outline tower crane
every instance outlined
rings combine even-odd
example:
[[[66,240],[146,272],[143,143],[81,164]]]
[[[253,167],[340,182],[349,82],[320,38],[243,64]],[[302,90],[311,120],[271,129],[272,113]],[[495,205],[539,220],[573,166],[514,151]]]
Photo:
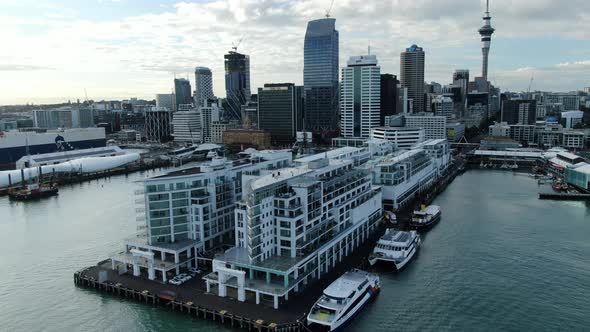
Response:
[[[330,13],[332,9],[334,2],[334,0],[332,0],[330,5],[326,11],[325,17],[328,18],[330,17]]]
[[[237,52],[237,50],[243,39],[243,37],[241,38],[236,42],[238,43],[232,43],[232,49],[235,51],[233,52]]]

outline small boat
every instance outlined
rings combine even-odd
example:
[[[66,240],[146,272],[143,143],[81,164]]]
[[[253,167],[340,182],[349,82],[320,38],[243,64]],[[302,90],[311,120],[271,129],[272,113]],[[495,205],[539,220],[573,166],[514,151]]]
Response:
[[[412,219],[409,225],[411,229],[418,230],[425,230],[430,228],[440,220],[441,212],[440,207],[435,205],[431,205],[427,207],[422,204],[421,210],[413,212]]]
[[[354,269],[345,273],[326,288],[318,301],[312,307],[307,317],[307,322],[312,328],[322,330],[331,331],[342,330],[362,309],[368,303],[380,292],[380,280],[378,276],[358,269]]]
[[[9,191],[9,198],[16,200],[23,201],[37,199],[45,197],[53,196],[58,194],[58,188],[56,184],[41,183],[41,184],[36,183],[32,184],[28,184],[24,187]]]
[[[555,181],[554,181],[552,185],[553,190],[558,191],[556,192],[566,191],[569,189],[566,183],[564,182],[560,179],[559,179]]]
[[[372,253],[369,257],[369,261],[370,265],[375,265],[378,261],[389,262],[393,262],[398,271],[402,269],[415,255],[421,243],[420,237],[416,231],[403,231],[391,229],[387,229],[384,235],[379,240]]]

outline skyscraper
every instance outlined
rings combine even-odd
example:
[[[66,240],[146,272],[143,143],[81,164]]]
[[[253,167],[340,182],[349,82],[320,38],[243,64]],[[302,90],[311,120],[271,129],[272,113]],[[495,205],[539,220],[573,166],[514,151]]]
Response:
[[[398,84],[399,82],[396,75],[388,74],[381,74],[381,82],[380,91],[381,105],[380,124],[381,126],[385,125],[384,120],[386,116],[396,115],[397,111],[398,95]]]
[[[291,83],[281,83],[279,84],[265,84],[263,88],[258,88],[258,118],[259,128],[271,132],[271,139],[273,144],[289,144],[295,141],[296,132],[302,130],[303,103],[303,87],[295,85]]]
[[[304,75],[303,79],[305,92],[305,130],[312,130],[316,132],[324,132],[338,129],[338,81],[339,59],[339,34],[335,27],[335,18],[324,18],[308,22],[304,44]]]
[[[191,88],[190,83],[187,79],[181,78],[175,79],[174,80],[175,101],[174,102],[174,111],[177,111],[179,109],[178,105],[183,104],[190,104],[193,102],[191,96]]]
[[[487,81],[488,79],[488,58],[491,41],[491,37],[495,30],[491,25],[491,17],[489,11],[489,0],[486,0],[486,10],[485,15],[483,18],[484,22],[484,26],[479,29],[478,31],[481,36],[482,46],[482,78]]]
[[[225,81],[227,105],[227,118],[241,120],[241,106],[246,104],[250,99],[250,79],[249,56],[233,51],[231,51],[224,56],[225,62]]]
[[[206,67],[195,67],[195,83],[194,102],[196,107],[199,107],[203,106],[203,102],[208,100],[214,98],[212,82],[212,74],[210,69]]]
[[[424,81],[425,59],[425,54],[422,48],[414,44],[401,53],[400,58],[400,81],[402,88],[408,88],[408,98],[413,107],[413,112],[422,112],[425,110],[424,105]]]
[[[354,56],[349,59],[347,63],[347,67],[342,68],[342,77],[340,98],[341,120],[341,135],[344,137],[369,137],[371,129],[380,125],[380,108],[381,110],[380,84],[381,80],[380,69],[375,55],[367,55],[363,56]]]

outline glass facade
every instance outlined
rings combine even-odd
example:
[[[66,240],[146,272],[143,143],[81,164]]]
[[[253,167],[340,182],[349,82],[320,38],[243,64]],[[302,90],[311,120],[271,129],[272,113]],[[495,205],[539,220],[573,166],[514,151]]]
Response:
[[[250,88],[249,56],[231,51],[224,56],[225,62],[225,81],[227,104],[228,119],[241,119],[241,109],[242,105],[246,105],[250,99],[251,95]]]
[[[191,89],[190,82],[186,79],[180,78],[178,79],[174,79],[175,99],[175,110],[179,109],[178,105],[185,104],[192,104],[193,101],[191,95]]]
[[[304,77],[305,99],[305,130],[333,130],[338,128],[338,81],[339,59],[339,35],[335,27],[335,18],[325,18],[308,22],[304,45]]]

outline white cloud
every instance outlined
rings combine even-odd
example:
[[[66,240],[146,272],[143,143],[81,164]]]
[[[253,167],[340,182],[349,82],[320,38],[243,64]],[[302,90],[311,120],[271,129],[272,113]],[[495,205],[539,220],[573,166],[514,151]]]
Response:
[[[181,2],[161,9],[161,13],[134,15],[121,19],[59,19],[60,15],[71,17],[74,13],[47,5],[50,14],[33,18],[0,16],[0,40],[4,41],[0,53],[0,65],[5,67],[16,64],[22,69],[31,68],[36,70],[3,71],[0,87],[0,103],[6,103],[15,98],[76,97],[86,88],[95,98],[108,97],[122,98],[131,96],[151,97],[156,93],[170,91],[173,73],[192,78],[194,66],[208,66],[213,70],[215,93],[224,96],[223,56],[239,38],[245,38],[238,50],[251,56],[252,87],[258,87],[267,82],[302,82],[303,37],[308,19],[322,18],[331,0],[216,0],[202,3]],[[463,0],[393,0],[389,1],[336,0],[331,15],[336,18],[340,37],[341,65],[351,55],[364,54],[370,41],[372,51],[377,55],[384,72],[399,73],[399,52],[414,42],[423,46],[427,53],[427,79],[447,83],[454,69],[471,66],[475,76],[479,71],[480,44],[476,31],[481,24],[483,1]],[[496,32],[493,38],[574,38],[586,43],[590,40],[587,24],[590,14],[590,0],[569,0],[567,6],[556,0],[493,0],[491,8]],[[529,75],[532,68],[512,69],[495,61],[494,48],[491,57],[491,72],[498,85],[511,88],[529,86],[521,77]],[[586,66],[586,60],[538,69],[565,76],[564,80],[539,81],[538,85],[553,86],[555,81],[569,86],[582,80],[583,70],[567,70],[576,66]],[[588,54],[578,54],[579,58],[588,58]],[[34,68],[54,68],[47,71]]]

